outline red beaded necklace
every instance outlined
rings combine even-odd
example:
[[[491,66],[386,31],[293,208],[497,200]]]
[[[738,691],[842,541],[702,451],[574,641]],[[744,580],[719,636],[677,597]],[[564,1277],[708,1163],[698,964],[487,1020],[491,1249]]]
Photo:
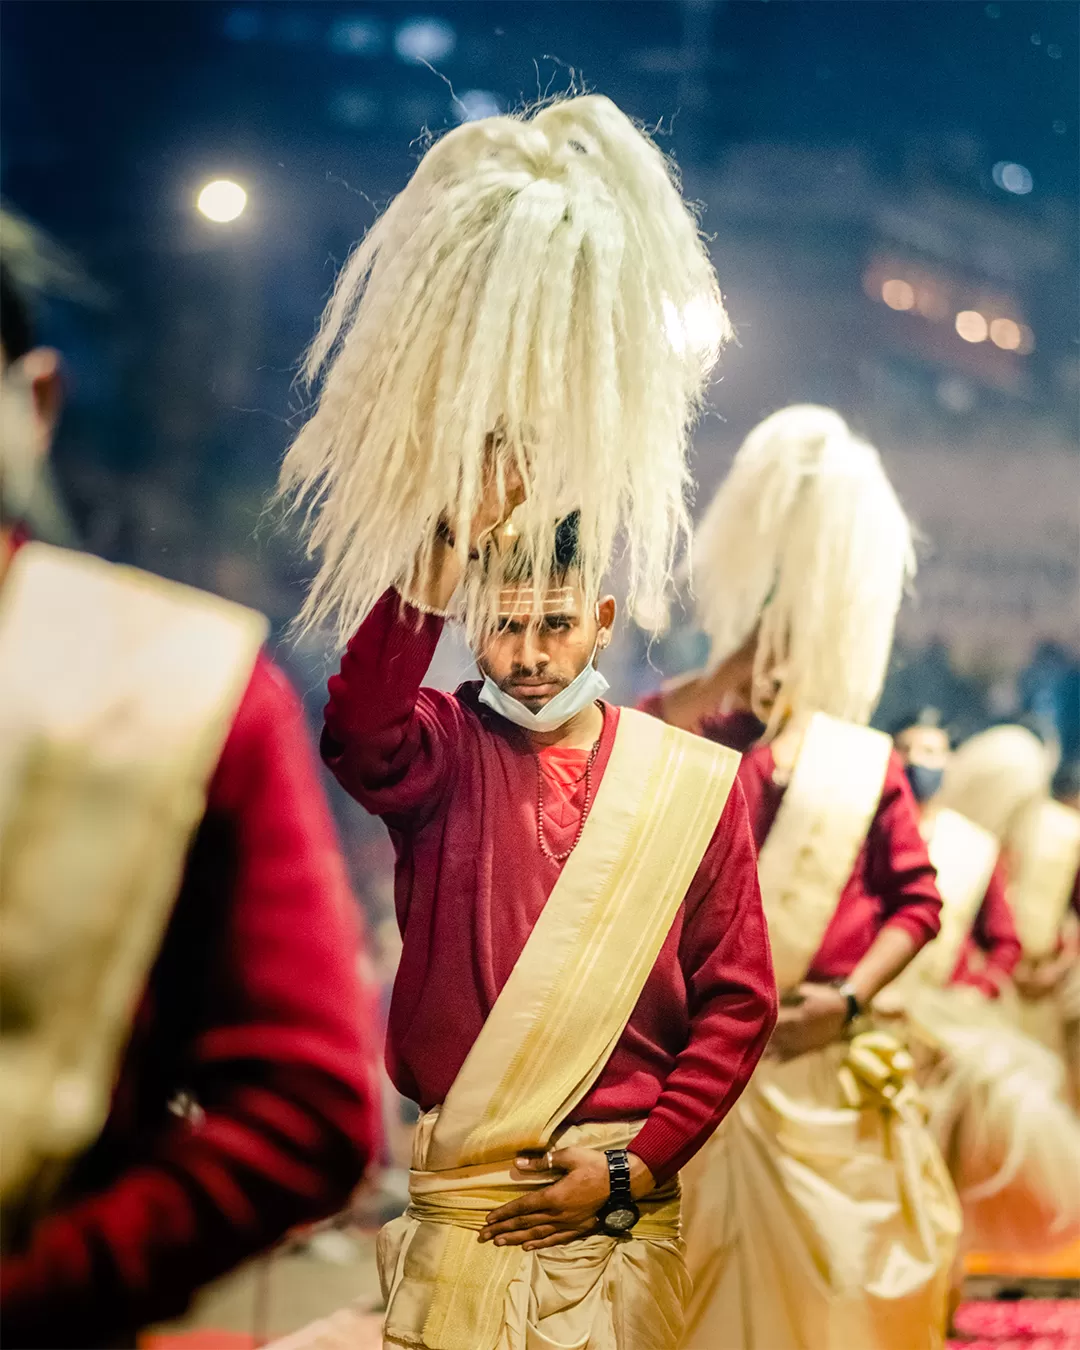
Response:
[[[592,769],[598,753],[602,732],[590,750],[583,776],[585,780],[585,796],[579,824],[570,846],[564,851],[556,853],[550,847],[545,836],[544,827],[544,777],[539,755],[536,755],[537,775],[537,828],[539,845],[543,854],[551,861],[557,863],[564,862],[576,846],[581,837],[587,817],[592,795]]]

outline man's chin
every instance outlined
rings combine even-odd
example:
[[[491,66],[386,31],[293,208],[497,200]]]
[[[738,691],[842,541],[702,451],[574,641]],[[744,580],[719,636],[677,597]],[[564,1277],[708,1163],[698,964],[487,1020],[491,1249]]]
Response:
[[[524,696],[517,694],[513,694],[512,697],[529,711],[535,714],[539,713],[550,702],[554,695],[532,696]]]
[[[538,713],[561,692],[561,687],[553,687],[543,692],[532,692],[527,689],[511,685],[502,691],[507,694],[522,705],[533,714]]]

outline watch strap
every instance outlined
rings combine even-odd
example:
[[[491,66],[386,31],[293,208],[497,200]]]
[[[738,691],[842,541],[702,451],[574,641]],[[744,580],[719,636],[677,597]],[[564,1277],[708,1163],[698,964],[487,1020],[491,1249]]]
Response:
[[[847,1004],[846,1023],[850,1023],[861,1014],[862,1008],[855,990],[851,983],[846,978],[832,981],[833,986],[845,999]]]
[[[630,1183],[631,1175],[629,1156],[627,1149],[610,1149],[604,1151],[607,1159],[610,1191],[611,1199],[630,1201],[632,1198]]]

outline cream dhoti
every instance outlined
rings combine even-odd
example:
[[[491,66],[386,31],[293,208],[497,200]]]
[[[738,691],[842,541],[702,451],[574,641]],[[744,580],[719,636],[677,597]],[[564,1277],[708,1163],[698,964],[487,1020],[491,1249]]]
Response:
[[[957,1228],[954,1193],[940,1156],[927,1132],[917,1102],[901,1084],[904,1069],[890,1072],[886,1050],[879,1082],[896,1090],[896,1101],[885,1098],[867,1081],[862,1105],[851,1107],[840,1075],[852,1048],[838,1044],[783,1064],[771,1060],[759,1066],[748,1089],[712,1139],[685,1170],[684,1226],[694,1286],[684,1343],[686,1350],[868,1350],[869,1346],[916,1350],[944,1345],[941,1328]]]
[[[527,1183],[510,1177],[511,1162],[439,1171],[426,1171],[426,1158],[438,1110],[421,1117],[416,1134],[408,1211],[381,1230],[376,1253],[386,1310],[384,1345],[424,1347],[425,1326],[432,1315],[442,1321],[456,1300],[471,1317],[473,1308],[495,1328],[495,1350],[608,1350],[631,1346],[636,1350],[677,1350],[683,1325],[683,1309],[691,1291],[680,1238],[679,1189],[677,1178],[640,1203],[642,1217],[628,1238],[589,1236],[566,1246],[532,1252],[477,1244],[477,1235],[488,1212],[532,1188],[549,1184],[553,1177],[538,1175]],[[274,1350],[356,1350],[364,1313],[347,1308],[277,1343]],[[623,1147],[632,1140],[638,1123],[616,1122],[568,1127],[553,1137],[553,1147]],[[469,1249],[471,1279],[452,1286],[443,1300],[436,1292],[448,1245]]]
[[[970,931],[999,849],[994,835],[949,809],[939,811],[928,842],[943,901],[942,930],[888,990],[889,1002],[902,1011],[935,1133],[964,1208],[964,1244],[969,1248],[1030,1251],[1058,1246],[1080,1235],[1080,1123],[1064,1099],[1064,1071],[1060,1060],[1016,1026],[1015,998],[1009,990],[992,1002],[974,988],[947,984],[966,934]]]
[[[689,1285],[679,1233],[679,1192],[676,1178],[640,1204],[642,1216],[629,1238],[590,1236],[565,1246],[533,1252],[478,1243],[477,1234],[490,1210],[523,1193],[525,1183],[510,1176],[512,1161],[439,1171],[424,1170],[437,1111],[421,1119],[416,1141],[408,1212],[382,1229],[378,1245],[380,1276],[388,1308],[384,1335],[388,1344],[425,1345],[424,1326],[440,1340],[438,1328],[463,1311],[475,1328],[478,1345],[487,1343],[493,1329],[498,1350],[537,1350],[543,1346],[606,1350],[628,1345],[641,1350],[673,1350],[678,1346]],[[554,1146],[622,1147],[631,1142],[637,1126],[631,1122],[571,1126],[554,1137]],[[459,1252],[470,1278],[437,1288],[440,1269]],[[538,1176],[531,1186],[547,1185],[555,1178]]]
[[[946,1303],[960,1222],[955,1193],[914,1089],[912,1060],[897,1039],[858,1025],[854,1038],[784,1063],[763,1060],[739,1102],[684,1173],[684,1228],[692,1287],[684,1350],[936,1350],[943,1345]],[[887,737],[816,713],[805,734],[794,769],[759,858],[760,878],[779,989],[794,989],[806,977],[877,812],[889,755]]]
[[[963,1206],[965,1244],[968,1248],[1033,1251],[1055,1248],[1080,1237],[1080,1123],[1064,1099],[1065,1077],[1063,1062],[1043,1046],[1011,1025],[1007,1014],[970,989],[923,990],[911,1002],[908,1014],[909,1035],[920,1067],[920,1077],[931,1120]]]

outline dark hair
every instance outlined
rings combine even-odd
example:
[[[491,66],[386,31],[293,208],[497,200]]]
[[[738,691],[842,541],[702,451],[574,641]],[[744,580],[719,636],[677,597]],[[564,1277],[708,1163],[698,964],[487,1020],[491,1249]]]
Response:
[[[943,730],[951,747],[954,742],[954,738],[940,710],[932,706],[925,706],[898,719],[890,726],[888,734],[894,739],[907,730],[918,727]]]
[[[35,340],[29,304],[17,286],[9,268],[0,261],[0,344],[7,362],[17,361],[35,346]]]
[[[579,555],[580,511],[575,511],[562,519],[556,527],[553,554],[553,571],[558,574],[564,574],[576,565]]]
[[[552,580],[561,581],[579,562],[579,543],[580,511],[574,511],[557,522],[554,531],[550,568]],[[508,581],[522,583],[532,580],[532,571],[527,558],[520,553],[511,555],[507,562],[505,576]]]

